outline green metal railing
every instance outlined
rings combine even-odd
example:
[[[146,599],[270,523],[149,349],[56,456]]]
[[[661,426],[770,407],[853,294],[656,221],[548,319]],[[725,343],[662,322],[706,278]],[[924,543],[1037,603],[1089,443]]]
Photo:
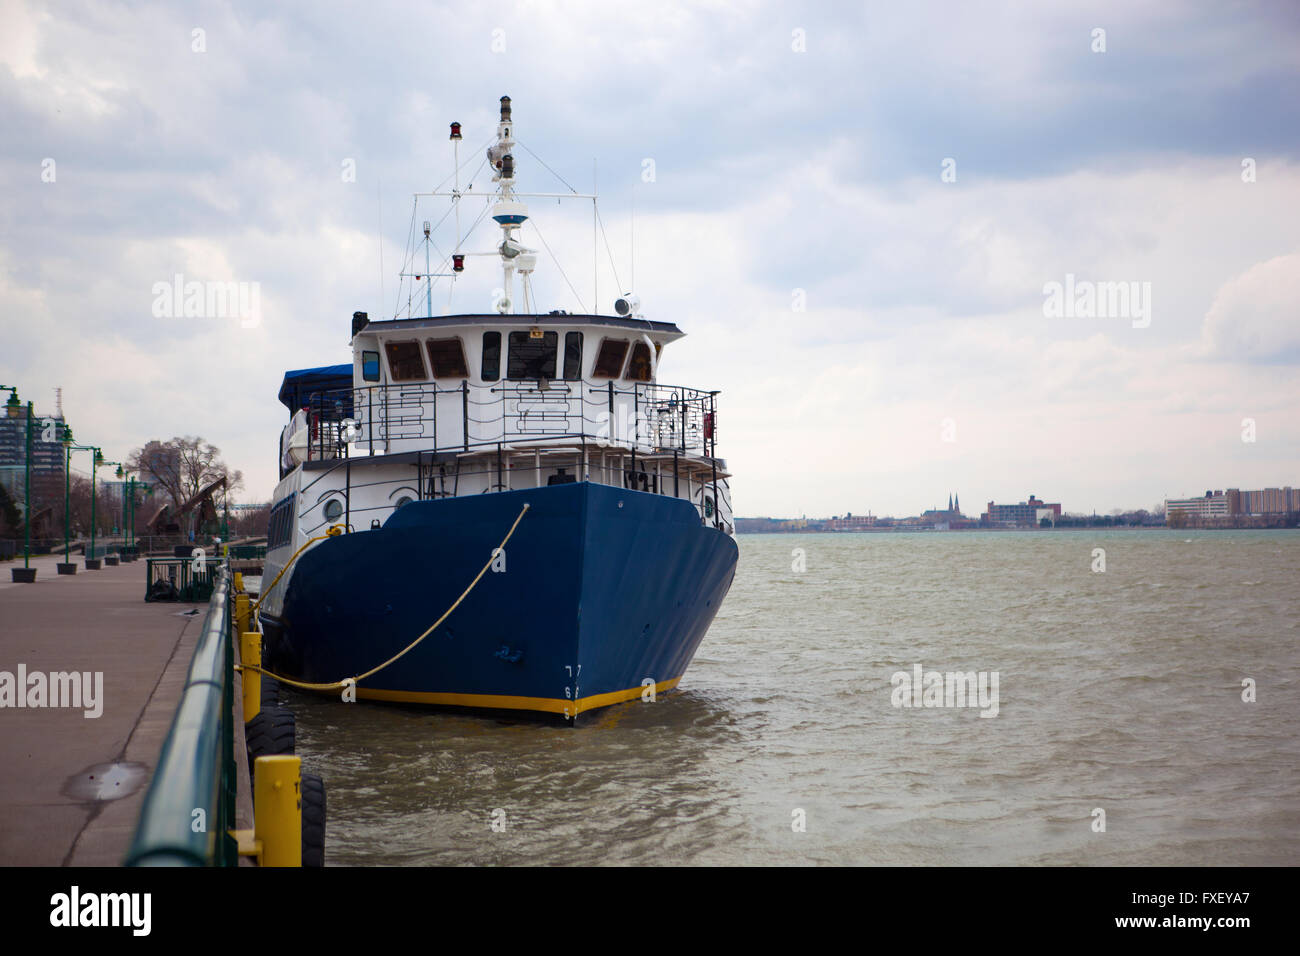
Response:
[[[230,545],[227,549],[227,556],[232,559],[263,559],[266,557],[267,545]]]
[[[216,571],[214,589],[180,701],[143,804],[135,835],[124,863],[128,866],[234,866],[238,864],[237,842],[228,834],[235,824],[236,768],[234,755],[233,700],[234,647],[231,635],[232,618],[230,572],[224,565]]]
[[[214,593],[218,572],[225,567],[223,558],[211,557],[203,559],[201,570],[195,570],[195,559],[188,557],[172,557],[168,558],[150,558],[146,560],[146,601],[173,601],[198,603],[209,600]]]

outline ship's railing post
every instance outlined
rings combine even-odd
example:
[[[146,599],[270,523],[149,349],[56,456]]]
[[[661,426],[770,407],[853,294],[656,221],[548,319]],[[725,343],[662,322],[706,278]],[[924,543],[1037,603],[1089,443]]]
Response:
[[[366,390],[367,392],[367,435],[369,447],[369,455],[374,456],[374,434],[375,426],[373,408],[373,386],[368,386]]]
[[[717,391],[711,391],[708,396],[709,408],[709,425],[707,438],[708,442],[708,453],[710,457],[716,458],[716,434],[717,430],[716,401]]]
[[[469,421],[468,414],[468,381],[463,379],[461,388],[462,394],[463,443],[463,451],[469,451],[468,430]]]
[[[711,457],[712,471],[713,497],[713,522],[715,528],[719,527],[720,521],[720,506],[718,494],[717,475],[717,459]]]
[[[681,428],[679,442],[682,451],[686,451],[687,418],[688,414],[688,403],[685,394],[683,394],[681,404]]]

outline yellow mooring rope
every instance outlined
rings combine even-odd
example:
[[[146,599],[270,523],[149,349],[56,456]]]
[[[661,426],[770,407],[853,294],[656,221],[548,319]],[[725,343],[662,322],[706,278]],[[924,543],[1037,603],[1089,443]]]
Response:
[[[289,686],[301,689],[325,691],[342,689],[350,685],[354,686],[361,680],[371,676],[387,667],[415,648],[447,619],[477,585],[512,536],[530,506],[526,502],[497,549],[493,550],[484,566],[452,605],[422,634],[400,652],[381,664],[357,676],[329,683],[312,683],[296,681],[273,673],[259,666],[242,664],[238,669],[254,671],[276,679]],[[314,538],[304,544],[280,573],[282,575],[292,562],[308,545],[329,535]],[[280,579],[278,574],[272,586]]]
[[[261,604],[295,560],[312,544],[332,536],[328,534],[310,538],[307,542],[294,553],[289,560],[276,576],[268,587],[264,589],[257,600],[251,604],[250,613],[254,613],[259,609]]]

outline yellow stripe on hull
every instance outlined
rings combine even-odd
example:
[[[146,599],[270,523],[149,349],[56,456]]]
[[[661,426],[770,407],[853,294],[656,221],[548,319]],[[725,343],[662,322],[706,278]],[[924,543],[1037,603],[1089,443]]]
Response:
[[[580,698],[576,701],[567,699],[519,696],[417,692],[356,687],[356,694],[361,699],[483,709],[502,709],[534,711],[574,716],[583,712],[638,698],[647,688],[639,685],[633,688]],[[680,678],[655,683],[655,694],[663,693],[676,687]]]

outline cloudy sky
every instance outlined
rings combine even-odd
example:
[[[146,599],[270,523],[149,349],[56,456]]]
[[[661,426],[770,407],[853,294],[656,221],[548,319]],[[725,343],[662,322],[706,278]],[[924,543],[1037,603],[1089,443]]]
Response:
[[[285,369],[346,361],[350,313],[406,314],[410,287],[398,284],[416,191],[433,189],[452,169],[448,122],[464,124],[464,159],[493,135],[498,97],[513,97],[520,187],[552,192],[568,184],[585,193],[596,183],[617,279],[603,247],[593,276],[590,206],[534,203],[532,213],[565,273],[543,255],[536,282],[541,308],[593,309],[609,313],[617,284],[634,285],[649,318],[676,322],[689,336],[665,352],[660,380],[723,391],[718,433],[740,515],[914,514],[959,492],[966,513],[1035,493],[1076,513],[1140,507],[1214,487],[1300,486],[1300,7],[1286,3],[720,3],[50,3],[0,0],[0,380],[50,412],[58,385],[76,434],[118,460],[149,439],[201,434],[246,474],[245,501],[270,497],[284,410],[274,398]],[[257,283],[258,317],[156,317],[154,285],[180,275],[187,281]],[[1124,283],[1128,305],[1112,316],[1078,298],[1052,309],[1053,282],[1079,295],[1097,283]],[[486,268],[459,284],[455,311],[483,311],[493,283]],[[442,215],[422,202],[417,220]]]

